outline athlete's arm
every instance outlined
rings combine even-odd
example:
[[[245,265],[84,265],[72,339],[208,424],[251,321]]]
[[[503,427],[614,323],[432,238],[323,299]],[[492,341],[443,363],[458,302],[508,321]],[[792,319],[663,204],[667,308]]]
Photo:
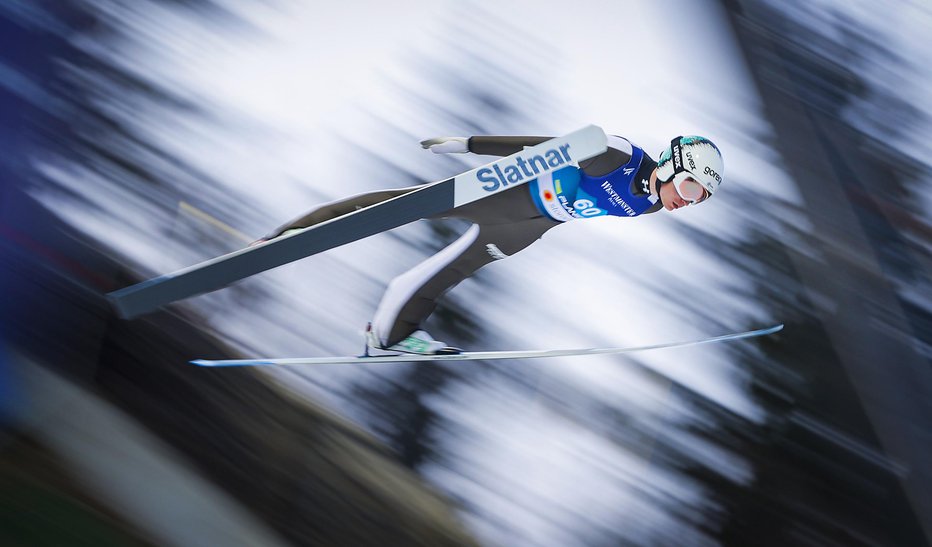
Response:
[[[483,155],[506,156],[516,153],[526,147],[537,145],[553,137],[531,136],[472,136],[467,139],[468,152]],[[628,161],[631,154],[609,147],[608,151],[578,163],[581,168],[589,173],[597,176],[611,171]]]
[[[520,151],[526,147],[535,146],[553,137],[525,136],[473,136],[468,139],[468,151],[473,153],[482,155],[507,156]]]
[[[504,157],[518,152],[527,147],[531,147],[546,141],[554,137],[534,136],[473,136],[468,138],[462,137],[438,137],[421,141],[421,146],[438,154],[459,153],[469,153]],[[617,153],[599,155],[579,164],[584,168],[590,165],[611,164],[618,161]]]
[[[481,155],[506,156],[516,153],[527,147],[536,145],[549,139],[549,137],[488,136],[474,136],[472,137],[437,137],[421,141],[421,146],[438,154],[463,153],[472,153]]]

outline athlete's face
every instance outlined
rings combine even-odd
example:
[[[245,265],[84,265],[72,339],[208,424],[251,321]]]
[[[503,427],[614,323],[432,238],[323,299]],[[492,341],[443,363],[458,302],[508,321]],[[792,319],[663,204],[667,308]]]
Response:
[[[673,182],[662,183],[659,190],[661,202],[666,210],[671,211],[681,208],[694,203],[700,203],[708,197],[708,192],[691,179],[687,179],[684,183],[687,185],[691,183],[697,186],[702,193],[698,200],[692,201],[685,199],[675,190]]]

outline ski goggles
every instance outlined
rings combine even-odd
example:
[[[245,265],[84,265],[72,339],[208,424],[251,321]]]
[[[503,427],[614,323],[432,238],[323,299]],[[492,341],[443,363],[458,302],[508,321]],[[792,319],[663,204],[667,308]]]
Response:
[[[705,199],[706,195],[706,191],[700,182],[695,180],[690,173],[686,172],[674,176],[672,181],[676,192],[683,200],[690,202],[697,203]]]
[[[683,199],[689,202],[698,203],[707,197],[706,191],[702,184],[695,179],[691,172],[687,171],[684,166],[683,159],[683,154],[680,142],[683,137],[679,136],[671,140],[671,149],[674,172],[673,176],[670,180],[673,184],[676,193]]]

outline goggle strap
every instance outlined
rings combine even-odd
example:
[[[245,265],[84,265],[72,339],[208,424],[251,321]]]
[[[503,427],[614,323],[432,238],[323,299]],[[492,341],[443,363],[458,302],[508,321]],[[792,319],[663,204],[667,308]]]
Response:
[[[673,161],[674,171],[673,176],[686,171],[684,166],[683,159],[682,148],[680,142],[683,136],[678,136],[671,140],[671,161]],[[668,180],[672,180],[672,178]]]

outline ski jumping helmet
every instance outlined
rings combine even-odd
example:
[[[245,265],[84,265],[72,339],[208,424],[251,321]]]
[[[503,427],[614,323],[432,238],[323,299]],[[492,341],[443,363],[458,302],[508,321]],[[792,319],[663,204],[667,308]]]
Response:
[[[678,136],[671,141],[671,145],[662,152],[659,158],[657,169],[657,179],[662,182],[673,182],[675,190],[684,199],[697,202],[698,198],[694,193],[698,189],[691,191],[690,185],[682,184],[690,178],[698,182],[701,187],[708,191],[710,197],[722,182],[723,170],[723,160],[720,152],[716,145],[706,138],[699,136]]]

